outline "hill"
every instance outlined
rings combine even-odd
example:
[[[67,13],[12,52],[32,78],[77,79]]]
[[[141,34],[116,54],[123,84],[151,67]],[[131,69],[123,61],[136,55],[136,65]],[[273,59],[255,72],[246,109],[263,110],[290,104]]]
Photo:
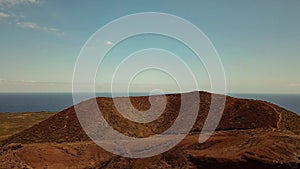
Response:
[[[300,131],[300,120],[299,116],[275,105],[263,101],[255,100],[233,98],[228,96],[226,99],[225,109],[220,123],[217,128],[217,130],[243,130],[260,128],[282,130],[289,130],[293,132],[297,132]],[[32,143],[55,142],[65,142],[88,141],[89,138],[82,129],[75,113],[74,107],[70,107],[45,120],[3,141],[2,144],[17,143]],[[171,126],[178,114],[180,106],[180,94],[171,94],[167,96],[168,103],[164,112],[157,120],[152,122],[143,124],[134,122],[124,118],[116,109],[111,98],[104,98],[102,97],[96,98],[100,109],[108,123],[121,133],[131,136],[140,137],[147,137],[159,133],[161,133]],[[197,120],[191,132],[199,132],[202,128],[210,107],[211,98],[211,94],[204,92],[199,92],[201,100]],[[133,105],[139,110],[144,110],[149,109],[150,105],[149,101],[149,96],[143,96],[139,97],[132,97],[130,98]],[[86,105],[86,109],[89,109],[89,100],[79,104]],[[150,96],[154,98],[159,96]]]
[[[199,104],[200,108],[196,122],[192,129],[191,133],[177,146],[171,150],[160,155],[144,159],[131,159],[114,155],[107,152],[92,143],[79,124],[76,114],[73,107],[64,110],[37,124],[32,127],[12,136],[1,142],[2,146],[0,150],[0,160],[7,161],[7,159],[12,162],[4,165],[5,167],[13,165],[37,167],[38,168],[48,166],[55,168],[61,168],[61,166],[71,168],[77,166],[84,168],[89,167],[104,168],[157,168],[160,166],[163,168],[242,168],[298,168],[300,160],[300,117],[293,113],[277,106],[263,101],[244,99],[240,99],[227,96],[224,113],[215,133],[207,142],[199,144],[197,139],[205,121],[209,110],[212,94],[204,92],[198,92],[201,99],[199,103],[194,103],[191,99],[190,104]],[[167,103],[165,111],[159,118],[152,122],[143,124],[124,119],[114,106],[111,98],[97,98],[97,103],[105,118],[112,127],[126,135],[138,137],[147,137],[164,131],[171,126],[178,114],[180,106],[180,94],[169,94],[167,97]],[[145,96],[141,97],[130,97],[131,101],[135,107],[140,110],[146,110],[150,108],[149,96]],[[90,100],[81,103],[88,111]],[[44,159],[45,162],[41,162],[37,159]],[[159,96],[150,96],[154,98]],[[123,98],[117,98],[122,101]],[[31,155],[30,159],[27,155]]]

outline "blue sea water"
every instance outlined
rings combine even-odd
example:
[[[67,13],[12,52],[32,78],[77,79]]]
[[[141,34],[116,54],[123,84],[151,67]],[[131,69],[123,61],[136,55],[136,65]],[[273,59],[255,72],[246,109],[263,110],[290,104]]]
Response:
[[[300,94],[228,94],[231,96],[241,98],[255,99],[259,100],[263,100],[277,105],[281,107],[291,111],[300,115]]]
[[[13,113],[22,112],[53,112],[60,111],[73,105],[72,93],[0,93],[0,112],[9,112]],[[103,97],[112,97],[111,93],[97,93],[96,96]],[[133,93],[132,96],[148,95],[148,93]],[[118,93],[114,95],[120,96],[124,96],[124,94],[120,93],[118,95]]]
[[[73,105],[72,94],[70,93],[0,93],[0,112],[29,112],[52,111],[59,111],[64,109],[72,105]],[[231,96],[242,98],[246,98],[264,100],[278,105],[286,109],[294,112],[300,115],[300,95],[292,94],[228,94]],[[98,93],[95,95],[105,97],[109,97],[112,95],[109,93]],[[136,96],[143,95],[147,95],[147,93],[134,93],[130,95]],[[117,95],[122,96],[122,93]]]

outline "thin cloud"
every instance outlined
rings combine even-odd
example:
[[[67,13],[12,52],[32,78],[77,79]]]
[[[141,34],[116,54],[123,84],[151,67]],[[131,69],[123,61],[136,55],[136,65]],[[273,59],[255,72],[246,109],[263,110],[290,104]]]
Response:
[[[0,12],[0,18],[6,18],[10,16],[10,15],[3,12]]]
[[[69,85],[72,83],[66,82],[42,82],[36,81],[20,80],[14,80],[0,79],[0,84],[5,85],[40,85],[38,86],[43,85]]]
[[[0,12],[0,18],[10,17],[11,18],[15,18],[15,24],[19,27],[26,29],[31,29],[45,32],[49,33],[53,33],[57,35],[63,35],[65,34],[56,28],[43,26],[33,22],[30,22],[22,21],[23,22],[17,21],[21,18],[25,18],[25,16],[23,15],[17,15],[13,13],[10,12],[9,14],[2,12]],[[4,8],[10,8],[18,5],[37,4],[38,4],[42,1],[40,0],[0,0],[0,6],[2,11],[6,9]],[[13,20],[12,22],[14,22]]]
[[[300,87],[300,83],[291,83],[287,85],[290,87]]]
[[[106,41],[106,43],[104,44],[109,45],[113,45],[113,42],[111,41]]]
[[[40,3],[40,0],[0,0],[0,6],[11,6],[9,7],[22,4],[36,4]]]
[[[37,30],[49,33],[54,33],[58,35],[62,35],[63,33],[56,28],[41,26],[36,23],[30,22],[18,22],[16,23],[17,25],[18,26],[25,29],[30,29]]]

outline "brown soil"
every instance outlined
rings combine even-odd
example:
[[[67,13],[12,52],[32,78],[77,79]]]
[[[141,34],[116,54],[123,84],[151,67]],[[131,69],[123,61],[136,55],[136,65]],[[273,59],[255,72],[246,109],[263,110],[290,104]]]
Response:
[[[1,142],[0,155],[1,168],[23,167],[32,168],[139,168],[244,168],[299,168],[300,158],[300,117],[295,114],[270,103],[256,100],[240,99],[227,97],[225,109],[220,123],[214,136],[204,143],[198,143],[198,138],[210,106],[211,94],[204,92],[200,92],[201,103],[194,103],[191,99],[190,104],[199,104],[200,108],[197,120],[189,136],[184,139],[180,144],[171,150],[162,154],[150,158],[138,159],[132,159],[121,157],[108,153],[91,142],[89,138],[82,129],[78,121],[73,107],[64,110],[32,127],[21,132]],[[154,134],[161,133],[171,126],[178,114],[180,106],[180,94],[173,94],[166,97],[168,102],[164,112],[159,118],[152,122],[144,124],[140,123],[136,123],[122,117],[113,105],[112,99],[108,98],[97,98],[98,105],[104,116],[111,126],[128,136],[143,137],[147,137]],[[134,106],[140,110],[147,110],[150,106],[148,99],[150,97],[132,97],[131,100]],[[81,104],[89,108],[90,101],[86,101]]]
[[[235,169],[239,168],[248,169],[260,169],[266,168],[270,169],[281,168],[291,168],[298,169],[300,166],[299,160],[300,156],[300,136],[290,132],[266,131],[262,129],[257,129],[253,130],[219,131],[215,133],[209,140],[201,144],[198,143],[198,135],[188,135],[181,143],[171,150],[159,155],[148,158],[138,159],[131,159],[114,155],[105,151],[92,142],[88,141],[83,142],[63,143],[45,143],[23,144],[11,144],[0,148],[0,168],[54,168],[127,168],[201,168],[216,169],[220,168],[225,169]]]

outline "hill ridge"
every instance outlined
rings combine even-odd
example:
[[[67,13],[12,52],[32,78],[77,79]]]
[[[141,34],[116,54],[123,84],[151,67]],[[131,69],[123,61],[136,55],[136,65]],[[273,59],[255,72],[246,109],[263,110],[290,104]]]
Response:
[[[216,130],[243,130],[260,128],[280,130],[289,130],[293,132],[296,132],[300,130],[300,118],[295,114],[268,102],[256,100],[234,98],[227,95],[223,116]],[[90,140],[81,127],[74,110],[74,107],[72,106],[37,124],[30,128],[10,137],[2,142],[2,145],[16,142],[19,143],[32,143],[55,142],[68,142],[85,141]],[[156,134],[161,133],[171,126],[173,121],[176,119],[180,102],[180,94],[169,94],[165,96],[168,98],[168,103],[165,111],[160,118],[154,122],[145,124],[135,123],[123,118],[121,114],[117,112],[113,105],[112,99],[110,98],[97,97],[96,99],[105,119],[117,130],[128,136],[141,137],[147,137]],[[200,98],[200,108],[196,122],[190,133],[195,133],[200,132],[207,116],[209,108],[211,96],[212,94],[205,92],[199,92]],[[140,96],[136,97],[130,97],[133,104],[135,106],[139,109],[146,109],[150,107],[149,97],[159,97],[157,96]],[[90,100],[88,100],[78,104],[85,104],[88,106]]]

